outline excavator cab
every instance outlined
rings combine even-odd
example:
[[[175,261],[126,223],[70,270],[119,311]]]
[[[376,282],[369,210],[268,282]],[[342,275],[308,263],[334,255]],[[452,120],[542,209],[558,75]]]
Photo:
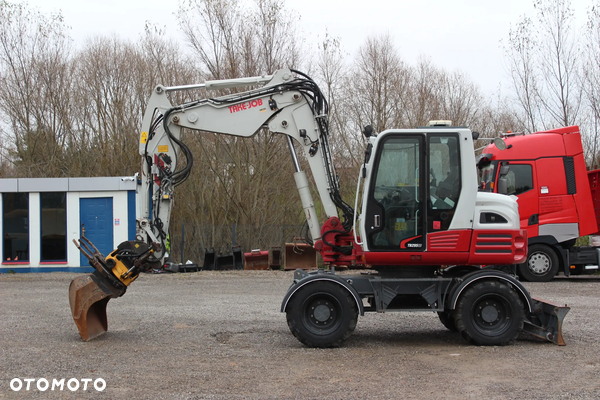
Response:
[[[140,272],[159,266],[159,261],[151,257],[160,245],[154,243],[150,246],[140,241],[127,241],[120,244],[117,249],[106,257],[86,238],[82,237],[79,242],[73,241],[95,269],[92,274],[75,278],[71,283],[69,289],[69,301],[73,319],[83,340],[88,341],[101,335],[108,330],[106,308],[109,300],[123,295],[130,283],[138,277]]]

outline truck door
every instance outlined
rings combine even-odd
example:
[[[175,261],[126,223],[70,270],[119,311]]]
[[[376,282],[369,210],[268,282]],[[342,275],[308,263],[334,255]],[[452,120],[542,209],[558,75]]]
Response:
[[[424,145],[424,135],[397,135],[391,134],[382,139],[382,143],[378,146],[370,188],[368,193],[365,228],[369,249],[376,251],[425,251],[425,241],[423,236],[425,221],[425,187],[428,180],[425,173],[426,169]]]
[[[534,237],[538,236],[539,219],[539,198],[538,193],[534,188],[534,166],[529,163],[518,163],[511,161],[510,163],[505,161],[501,164],[509,164],[509,169],[505,177],[507,181],[507,195],[514,195],[518,197],[517,202],[519,206],[520,224],[520,228],[528,230],[528,237]]]

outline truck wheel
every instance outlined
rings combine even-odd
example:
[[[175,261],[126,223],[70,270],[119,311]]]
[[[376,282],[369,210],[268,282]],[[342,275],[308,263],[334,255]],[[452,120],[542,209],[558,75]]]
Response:
[[[535,244],[528,247],[528,256],[526,262],[518,266],[518,271],[521,278],[526,281],[533,282],[548,282],[555,276],[558,270],[559,266],[558,258],[556,254],[549,246],[542,244]]]
[[[340,346],[353,332],[357,324],[358,312],[356,302],[347,289],[337,283],[318,281],[320,282],[309,283],[294,294],[287,307],[287,320],[290,330],[300,342],[310,347],[318,347],[323,348]]]
[[[499,281],[484,281],[466,289],[459,299],[454,313],[456,326],[461,335],[470,342],[479,345],[505,345],[516,339],[524,324],[525,317],[523,304],[517,293],[507,284]]]
[[[453,332],[458,332],[458,330],[455,323],[453,313],[451,310],[447,310],[443,311],[437,312],[439,318],[443,325],[449,330]]]

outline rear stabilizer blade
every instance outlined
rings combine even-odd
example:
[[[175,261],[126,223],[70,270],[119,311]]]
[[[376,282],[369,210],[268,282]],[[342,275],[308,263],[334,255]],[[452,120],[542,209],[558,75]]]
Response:
[[[562,346],[566,345],[562,332],[563,321],[570,308],[565,305],[563,306],[538,298],[532,297],[533,301],[533,312],[524,325],[523,330],[535,336],[552,342],[558,345]]]

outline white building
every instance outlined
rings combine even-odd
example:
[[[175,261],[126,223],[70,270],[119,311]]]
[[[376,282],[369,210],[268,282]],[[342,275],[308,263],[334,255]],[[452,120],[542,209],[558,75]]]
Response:
[[[0,253],[2,257],[0,272],[46,272],[57,271],[90,272],[94,270],[72,242],[84,234],[106,256],[121,242],[134,239],[136,230],[136,177],[100,177],[98,178],[36,178],[0,179],[0,221],[3,239],[0,243]]]

